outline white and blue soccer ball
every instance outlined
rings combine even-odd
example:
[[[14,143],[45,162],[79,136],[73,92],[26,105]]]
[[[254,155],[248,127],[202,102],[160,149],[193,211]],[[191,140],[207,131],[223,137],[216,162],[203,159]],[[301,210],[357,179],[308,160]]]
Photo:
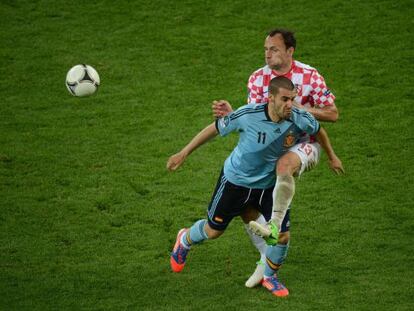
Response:
[[[96,92],[100,84],[100,78],[98,73],[92,66],[84,64],[76,65],[69,70],[66,77],[66,86],[69,91],[72,95],[80,97],[89,96]]]

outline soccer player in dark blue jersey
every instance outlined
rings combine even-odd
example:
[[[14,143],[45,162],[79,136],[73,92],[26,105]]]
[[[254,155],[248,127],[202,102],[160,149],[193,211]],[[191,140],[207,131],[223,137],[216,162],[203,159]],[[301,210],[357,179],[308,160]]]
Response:
[[[267,215],[267,219],[273,219],[269,228],[253,226],[257,233],[265,236],[269,246],[266,255],[266,270],[264,284],[276,296],[288,296],[288,289],[277,280],[276,272],[286,256],[287,245],[279,245],[277,240],[279,232],[287,231],[287,210],[294,193],[294,181],[293,176],[283,172],[276,178],[275,169],[278,159],[290,149],[304,134],[315,135],[326,152],[331,163],[335,163],[336,169],[342,169],[342,165],[333,150],[325,131],[320,126],[317,120],[309,113],[292,106],[297,92],[292,82],[284,77],[278,77],[271,80],[269,103],[264,105],[251,104],[243,106],[237,110],[209,125],[197,135],[178,153],[170,157],[167,163],[167,168],[172,171],[176,170],[194,150],[218,134],[224,136],[234,131],[239,132],[240,138],[238,144],[225,162],[207,212],[207,219],[198,220],[189,228],[182,229],[178,232],[176,241],[170,259],[171,268],[175,272],[180,272],[184,267],[187,255],[192,245],[197,244],[207,239],[214,239],[221,236],[233,218],[242,214],[247,207],[253,208],[259,213]],[[258,219],[256,215],[252,220]]]

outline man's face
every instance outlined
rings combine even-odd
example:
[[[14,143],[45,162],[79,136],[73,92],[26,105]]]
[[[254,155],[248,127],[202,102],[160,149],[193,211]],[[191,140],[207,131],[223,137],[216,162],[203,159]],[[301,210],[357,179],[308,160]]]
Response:
[[[283,88],[279,88],[278,93],[275,95],[270,94],[269,97],[270,101],[273,106],[273,109],[276,114],[277,115],[282,119],[286,119],[290,116],[293,103],[297,94],[295,88],[294,90],[290,90]]]
[[[281,34],[277,34],[272,37],[267,37],[265,41],[264,47],[265,53],[265,60],[267,65],[271,68],[277,70],[290,65],[290,60],[291,62],[294,49],[295,48],[291,47],[287,50]]]

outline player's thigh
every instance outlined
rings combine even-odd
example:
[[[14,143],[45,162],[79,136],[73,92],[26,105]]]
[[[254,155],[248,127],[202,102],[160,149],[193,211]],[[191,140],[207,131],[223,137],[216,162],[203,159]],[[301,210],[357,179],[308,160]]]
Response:
[[[296,153],[289,151],[288,152],[278,159],[276,169],[277,175],[297,175],[299,172],[301,168],[302,164],[301,159]]]
[[[260,216],[260,212],[254,207],[250,205],[243,210],[243,211],[241,215],[240,215],[244,223],[246,224],[253,220],[255,220]]]
[[[233,218],[242,214],[244,203],[248,197],[249,189],[244,187],[238,186],[228,182],[223,174],[219,179],[218,184],[212,198],[207,211],[208,217],[208,223],[211,228],[215,230],[224,231]]]
[[[296,145],[290,148],[288,153],[284,155],[281,159],[285,156],[288,156],[289,163],[288,164],[296,170],[292,173],[296,176],[300,176],[303,172],[311,169],[317,165],[320,158],[321,148],[318,142],[311,143],[307,142],[303,142]],[[278,173],[279,171],[279,160],[278,162]],[[281,166],[283,163],[281,161]]]

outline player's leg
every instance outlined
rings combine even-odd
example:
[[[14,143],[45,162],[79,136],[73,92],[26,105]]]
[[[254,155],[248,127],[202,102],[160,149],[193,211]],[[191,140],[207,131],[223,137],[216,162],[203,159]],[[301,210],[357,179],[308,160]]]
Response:
[[[266,251],[267,245],[264,239],[260,236],[254,233],[253,232],[248,225],[250,221],[254,220],[255,222],[264,225],[268,224],[265,218],[256,208],[249,207],[242,213],[241,217],[244,223],[245,229],[252,243],[259,252],[260,254],[260,258],[256,264],[256,269],[246,282],[245,287],[252,288],[260,284],[263,278],[264,270],[265,267],[264,264],[266,256]]]
[[[258,225],[252,226],[252,230],[257,234],[263,236],[268,244],[266,252],[265,268],[263,274],[263,280],[262,285],[272,292],[275,296],[282,297],[287,296],[289,293],[287,289],[279,280],[277,274],[286,258],[289,246],[290,234],[289,227],[290,229],[290,211],[288,210],[285,214],[284,218],[281,224],[280,230],[275,226],[270,229],[267,225],[265,226]]]
[[[266,248],[266,243],[262,237],[257,235],[251,230],[249,226],[249,222],[253,220],[257,223],[265,225],[267,222],[265,218],[258,210],[254,208],[249,206],[243,212],[241,216],[244,223],[245,230],[249,237],[252,243],[259,252],[261,256],[259,260],[264,264]],[[251,287],[246,284],[247,287]]]
[[[215,239],[222,235],[224,231],[216,230],[210,227],[206,219],[200,219],[193,224],[190,228],[184,228],[179,231],[177,235],[176,241],[172,252],[170,258],[170,263],[171,267],[174,272],[181,272],[185,265],[188,252],[192,246],[203,242],[208,239]]]
[[[191,245],[203,242],[208,237],[205,231],[205,227],[206,219],[201,219],[196,222],[189,228],[184,228],[180,230],[177,235],[175,244],[172,252],[170,258],[170,265],[172,270],[177,273],[182,271],[185,265],[187,256],[190,249]]]
[[[272,294],[278,297],[284,297],[288,296],[289,292],[287,288],[281,283],[278,277],[278,273],[287,256],[288,250],[289,249],[290,233],[289,229],[290,225],[290,214],[289,210],[288,210],[281,224],[281,228],[279,233],[277,242],[273,244],[267,246],[266,255],[265,268],[263,280],[262,285],[270,291],[272,292]]]
[[[267,240],[268,245],[266,252],[266,258],[264,275],[262,285],[270,291],[274,295],[278,297],[286,297],[289,293],[288,289],[279,281],[277,273],[286,258],[289,245],[289,233],[282,230],[283,222],[285,218],[289,215],[288,209],[295,193],[295,183],[293,175],[299,173],[302,165],[300,157],[293,152],[289,152],[280,158],[277,164],[277,178],[275,187],[273,191],[273,205],[270,227],[270,235]],[[260,227],[255,228],[260,230]],[[278,235],[277,239],[274,238]]]
[[[318,164],[320,159],[321,149],[319,143],[315,142],[312,143],[308,142],[304,142],[295,145],[288,150],[290,151],[279,159],[278,164],[278,170],[280,170],[280,173],[287,173],[291,174],[295,176],[300,176],[303,172],[308,171],[312,169]],[[295,158],[293,154],[297,155]]]
[[[228,182],[222,172],[219,178],[212,198],[208,208],[208,215],[207,219],[201,219],[194,223],[189,229],[185,228],[178,232],[175,245],[170,257],[170,261],[171,267],[174,272],[181,272],[185,265],[188,252],[192,245],[198,244],[208,239],[214,239],[221,236],[233,218],[241,214],[243,198],[243,194],[248,193],[248,189],[236,186]]]
[[[252,275],[250,276],[245,285],[250,288],[261,284],[263,279],[265,270],[266,254],[267,245],[265,240],[260,236],[259,237],[260,232],[253,231],[249,226],[249,231],[251,234],[260,245],[261,256],[261,260],[257,264],[256,268]],[[257,208],[259,212],[259,215],[262,215],[263,220],[258,222],[259,221],[253,221],[253,223],[258,224],[263,228],[268,228],[267,223],[271,218],[272,213],[273,199],[273,187],[268,189],[264,190],[259,199]],[[283,244],[288,244],[289,240],[289,227],[290,223],[289,218],[289,213],[290,212],[286,213],[282,223],[281,229],[275,232],[276,240]],[[244,221],[249,219],[244,218]]]
[[[295,183],[294,176],[300,176],[305,170],[309,170],[316,166],[319,160],[320,151],[320,147],[318,143],[310,143],[304,142],[294,146],[284,155],[278,160],[276,169],[277,179],[273,194],[274,202],[273,207],[272,220],[279,228],[286,212],[293,198],[295,191]]]
[[[293,176],[299,176],[303,171],[308,170],[315,166],[319,159],[319,146],[305,143],[295,146],[277,162],[277,181],[273,193],[273,203],[272,220],[270,228],[254,222],[252,228],[255,232],[264,235],[269,245],[266,252],[266,257],[264,277],[262,284],[275,295],[281,297],[287,296],[289,293],[287,289],[277,278],[277,273],[286,258],[289,245],[290,236],[288,231],[280,230],[279,234],[277,233],[284,225],[285,219],[289,217],[289,207],[295,192],[295,182]]]
[[[291,147],[289,152],[284,155],[278,160],[276,169],[277,179],[273,192],[273,205],[271,218],[276,220],[277,229],[280,228],[281,222],[292,200],[295,189],[295,182],[293,176],[300,176],[305,171],[312,169],[318,163],[320,156],[320,145],[317,143],[308,143],[304,142]],[[253,222],[253,231],[257,231],[257,226],[269,236],[271,232],[268,227],[262,225],[261,223]],[[277,240],[276,236],[272,237]]]

